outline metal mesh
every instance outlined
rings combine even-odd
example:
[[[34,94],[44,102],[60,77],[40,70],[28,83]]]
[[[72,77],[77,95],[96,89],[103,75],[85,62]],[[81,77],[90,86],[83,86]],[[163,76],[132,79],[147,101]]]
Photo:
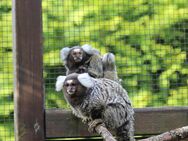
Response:
[[[0,3],[0,141],[13,141],[14,139],[13,116],[13,73],[12,54],[12,24],[11,1],[7,0],[1,0]]]
[[[132,1],[128,0],[74,0],[42,0],[43,12],[44,59],[44,70],[45,88],[46,100],[45,98],[46,108],[66,108],[68,107],[62,95],[55,92],[55,85],[56,77],[65,73],[65,69],[59,55],[59,51],[66,46],[82,45],[87,43],[98,49],[103,54],[109,51],[115,54],[119,77],[122,79],[122,85],[128,91],[134,107],[151,107],[174,106],[187,106],[188,104],[188,24],[188,0],[167,0],[163,1],[155,0],[136,0]],[[0,141],[9,141],[14,140],[13,115],[13,76],[12,53],[12,30],[11,0],[1,0],[0,3]]]
[[[107,1],[101,0],[43,0],[43,24],[44,46],[44,67],[46,95],[46,108],[57,107],[67,107],[62,95],[55,92],[55,85],[56,77],[61,74],[65,74],[65,69],[59,55],[60,50],[66,46],[71,47],[75,45],[91,44],[93,47],[98,49],[103,54],[109,51],[115,54],[119,77],[123,80],[122,83],[123,87],[129,92],[130,97],[133,102],[134,107],[150,107],[173,106],[188,106],[188,51],[188,8],[187,10],[188,1],[184,0],[172,0],[164,1],[154,0],[150,1],[146,0],[136,0],[132,1],[128,0],[111,0]]]

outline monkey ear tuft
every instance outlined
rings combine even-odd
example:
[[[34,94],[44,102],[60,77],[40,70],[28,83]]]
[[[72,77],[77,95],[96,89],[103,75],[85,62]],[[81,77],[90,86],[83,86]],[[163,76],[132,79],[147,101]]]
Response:
[[[100,52],[97,50],[91,47],[93,46],[86,44],[82,46],[82,48],[87,54],[92,55],[100,55]]]
[[[71,49],[68,47],[63,47],[65,48],[61,49],[60,54],[62,60],[65,61],[67,58]]]
[[[94,86],[94,79],[91,77],[90,77],[88,73],[82,73],[84,74],[79,74],[78,76],[78,80],[81,84],[87,88],[90,88]]]
[[[102,62],[104,63],[113,64],[115,63],[115,55],[114,54],[109,52],[109,53],[104,54],[102,58]]]
[[[55,87],[56,85],[56,91],[58,92],[62,90],[64,82],[66,78],[66,76],[58,76],[57,79]]]

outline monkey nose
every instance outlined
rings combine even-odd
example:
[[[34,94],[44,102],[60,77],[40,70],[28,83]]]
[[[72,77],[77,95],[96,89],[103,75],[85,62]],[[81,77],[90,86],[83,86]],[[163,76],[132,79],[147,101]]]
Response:
[[[83,59],[81,57],[77,57],[73,60],[75,60],[75,62],[79,62]]]

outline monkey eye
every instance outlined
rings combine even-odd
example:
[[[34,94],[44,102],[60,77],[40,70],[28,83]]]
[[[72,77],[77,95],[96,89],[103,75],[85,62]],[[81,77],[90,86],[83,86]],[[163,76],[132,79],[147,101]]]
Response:
[[[74,83],[72,83],[71,86],[76,86],[76,84]]]
[[[68,87],[70,85],[67,83],[63,86]]]
[[[73,55],[76,55],[76,52],[73,52]]]

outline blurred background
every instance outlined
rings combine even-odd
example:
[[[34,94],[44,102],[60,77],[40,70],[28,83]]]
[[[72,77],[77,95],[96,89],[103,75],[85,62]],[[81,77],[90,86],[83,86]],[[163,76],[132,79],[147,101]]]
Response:
[[[43,35],[44,67],[45,93],[45,104],[46,108],[70,108],[64,100],[63,95],[55,92],[55,82],[57,76],[65,74],[65,69],[63,63],[60,58],[59,52],[64,47],[71,47],[77,45],[90,44],[97,49],[103,54],[107,52],[111,52],[115,54],[117,67],[119,76],[122,80],[123,87],[127,90],[135,108],[177,106],[188,106],[188,0],[42,0]],[[13,95],[13,72],[12,31],[12,4],[11,0],[1,0],[0,3],[0,141],[14,141],[13,112],[14,112]]]

